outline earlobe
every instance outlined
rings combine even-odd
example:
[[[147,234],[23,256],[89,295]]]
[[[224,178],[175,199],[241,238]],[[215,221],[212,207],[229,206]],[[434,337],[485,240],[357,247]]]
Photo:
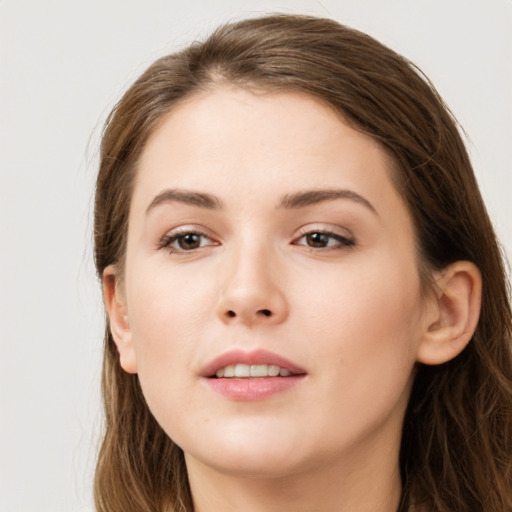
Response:
[[[115,266],[111,265],[104,270],[102,278],[103,296],[105,306],[109,321],[110,330],[120,356],[120,363],[123,369],[128,373],[137,373],[137,366],[131,331],[124,296],[121,289]]]
[[[452,359],[462,352],[472,338],[478,322],[480,311],[482,283],[480,271],[473,263],[465,261],[457,261],[441,271],[437,277],[435,290],[432,304],[424,333],[417,352],[417,361],[429,365],[436,365],[444,363]]]

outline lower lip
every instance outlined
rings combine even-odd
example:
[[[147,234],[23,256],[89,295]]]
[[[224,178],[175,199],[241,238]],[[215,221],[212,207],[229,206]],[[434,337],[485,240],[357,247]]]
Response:
[[[215,392],[229,399],[236,401],[254,401],[263,400],[279,393],[290,389],[299,383],[306,375],[296,375],[298,376],[282,377],[246,378],[236,379],[238,378],[210,378],[206,379],[208,386]]]

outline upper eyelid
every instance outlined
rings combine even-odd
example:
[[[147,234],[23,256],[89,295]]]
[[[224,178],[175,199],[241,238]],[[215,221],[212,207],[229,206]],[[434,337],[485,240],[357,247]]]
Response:
[[[292,243],[295,245],[300,245],[296,243],[309,234],[318,233],[326,236],[338,241],[339,242],[344,245],[356,245],[356,240],[351,236],[344,235],[329,231],[312,230],[304,233],[295,238]]]
[[[352,231],[346,227],[338,226],[331,224],[327,224],[321,225],[321,223],[310,223],[301,227],[297,231],[299,236],[303,236],[309,233],[319,232],[322,233],[329,234],[345,238],[354,239],[355,237]]]
[[[167,230],[165,234],[161,238],[168,237],[166,238],[172,237],[176,237],[187,234],[191,233],[204,236],[208,238],[215,238],[211,230],[191,224],[191,225],[178,226],[178,227]]]
[[[328,236],[335,238],[351,239],[352,237],[351,235],[339,233],[334,231],[330,230],[312,229],[314,230],[308,230],[300,234],[295,238],[301,238],[309,234],[319,233]]]

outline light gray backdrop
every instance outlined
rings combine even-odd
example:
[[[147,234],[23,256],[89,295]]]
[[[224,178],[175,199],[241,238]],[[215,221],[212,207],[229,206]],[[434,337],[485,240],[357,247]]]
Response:
[[[1,439],[0,460],[1,474],[0,507],[1,512],[63,512],[92,510],[91,485],[98,432],[100,427],[99,384],[103,312],[92,263],[91,234],[91,200],[96,169],[98,136],[103,118],[124,89],[152,60],[206,33],[221,22],[271,11],[301,12],[328,16],[367,32],[416,62],[432,79],[471,137],[470,149],[485,198],[510,257],[512,250],[512,170],[512,0],[326,0],[322,1],[190,0],[0,0],[0,55],[1,61],[0,102],[0,231]]]

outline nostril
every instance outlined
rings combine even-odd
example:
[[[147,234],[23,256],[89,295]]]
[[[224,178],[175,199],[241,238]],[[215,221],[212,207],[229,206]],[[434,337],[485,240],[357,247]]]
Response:
[[[269,317],[273,315],[273,313],[268,309],[262,309],[256,311],[256,315],[260,315],[262,316]],[[232,310],[227,310],[225,314],[226,316],[230,318],[234,318],[238,316],[236,312]]]

